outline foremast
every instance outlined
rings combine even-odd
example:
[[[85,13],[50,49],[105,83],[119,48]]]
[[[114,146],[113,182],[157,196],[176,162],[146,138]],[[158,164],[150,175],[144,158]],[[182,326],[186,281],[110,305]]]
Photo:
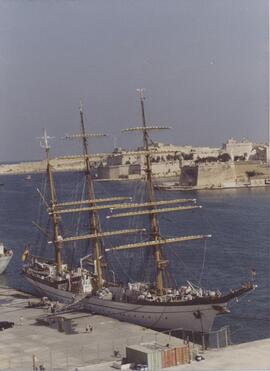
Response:
[[[95,267],[94,271],[96,274],[96,289],[102,288],[104,282],[103,266],[105,266],[102,261],[102,242],[103,238],[109,238],[118,235],[124,235],[144,232],[145,230],[141,228],[132,228],[102,232],[99,223],[98,210],[115,208],[120,207],[130,207],[129,203],[120,204],[114,203],[116,201],[130,201],[130,197],[119,197],[95,198],[94,188],[91,170],[91,157],[88,148],[88,137],[103,137],[105,134],[86,133],[85,129],[83,109],[81,103],[80,108],[80,120],[81,130],[80,134],[76,134],[66,135],[66,139],[82,139],[83,147],[83,157],[85,164],[85,171],[87,190],[87,199],[78,201],[72,201],[57,203],[52,168],[50,161],[48,140],[49,138],[44,129],[44,137],[40,138],[42,140],[41,145],[46,150],[47,171],[49,182],[51,198],[50,206],[46,203],[48,213],[53,222],[53,240],[48,242],[49,244],[53,243],[55,247],[55,254],[56,270],[60,275],[62,271],[62,265],[61,252],[62,244],[64,244],[76,241],[89,240],[93,240],[93,249],[94,261],[91,261]],[[77,213],[78,212],[85,212],[89,213],[89,228],[90,230],[88,234],[72,236],[68,235],[62,236],[59,233],[59,229],[60,215],[68,213]],[[131,204],[131,207],[137,207],[137,204]],[[114,202],[111,205],[106,202]],[[88,207],[82,207],[85,203]]]
[[[59,224],[60,218],[57,212],[57,203],[56,194],[53,175],[52,170],[52,166],[50,162],[49,152],[50,148],[48,141],[51,138],[47,134],[46,129],[44,129],[44,135],[41,139],[40,146],[45,149],[47,166],[46,169],[49,183],[50,197],[50,205],[51,215],[53,227],[53,241],[55,248],[55,255],[56,273],[61,275],[62,269],[62,264],[61,249],[62,241],[61,237],[59,233]]]

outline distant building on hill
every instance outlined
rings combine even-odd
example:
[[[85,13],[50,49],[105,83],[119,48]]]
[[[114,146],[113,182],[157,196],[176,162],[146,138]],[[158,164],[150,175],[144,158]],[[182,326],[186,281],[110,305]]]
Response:
[[[232,160],[234,161],[239,159],[241,160],[245,160],[249,159],[249,158],[252,153],[253,147],[253,143],[247,140],[248,139],[244,139],[240,142],[238,142],[233,138],[231,137],[223,146],[224,151],[229,154]]]
[[[226,170],[229,178],[233,176],[229,174],[234,162],[247,162],[249,161],[265,163],[269,157],[269,150],[267,145],[263,144],[255,144],[245,139],[239,142],[232,137],[221,147],[206,147],[181,146],[156,142],[152,143],[149,149],[152,153],[151,154],[152,172],[155,177],[180,177],[181,170],[186,173],[187,178],[185,181],[190,178],[189,171],[193,172],[196,166],[202,164],[216,164],[223,163],[224,166],[213,167],[218,172],[221,168]],[[120,148],[116,148],[112,154],[107,156],[106,160],[101,163],[97,168],[97,174],[98,178],[109,179],[137,179],[145,177],[145,156],[143,146],[134,151],[130,151]],[[201,173],[207,167],[202,167]],[[191,177],[194,182],[194,173]],[[211,169],[208,165],[207,169]],[[191,170],[187,169],[191,166]]]

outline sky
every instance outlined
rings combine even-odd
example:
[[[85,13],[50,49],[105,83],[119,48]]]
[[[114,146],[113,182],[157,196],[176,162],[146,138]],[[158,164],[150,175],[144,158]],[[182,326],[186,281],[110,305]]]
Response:
[[[79,100],[83,99],[87,131],[108,133],[108,137],[91,141],[92,152],[112,151],[113,147],[134,148],[142,142],[138,134],[120,134],[123,128],[141,125],[141,119],[137,88],[145,88],[145,101],[146,119],[148,123],[172,126],[172,130],[155,134],[152,140],[181,145],[208,146],[221,146],[231,135],[239,140],[245,137],[255,142],[266,142],[268,138],[268,0],[47,0],[0,0],[0,162],[43,159],[44,154],[36,137],[42,136],[42,131],[45,127],[49,135],[55,137],[51,142],[51,156],[81,152],[80,143],[68,143],[61,138],[66,134],[79,131]]]

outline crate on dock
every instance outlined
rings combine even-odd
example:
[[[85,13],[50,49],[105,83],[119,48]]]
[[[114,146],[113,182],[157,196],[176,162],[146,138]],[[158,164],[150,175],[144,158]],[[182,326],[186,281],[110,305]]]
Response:
[[[162,353],[162,367],[164,368],[171,367],[179,365],[190,363],[189,350],[187,345],[181,345],[183,346],[171,347],[167,347]]]
[[[153,370],[157,369],[170,367],[183,364],[186,364],[190,362],[189,349],[187,345],[179,345],[171,344],[163,345],[155,343],[145,343],[138,345],[134,345],[126,347],[126,353],[127,361],[131,363],[140,364],[147,364],[149,370]]]
[[[162,368],[173,367],[171,366],[176,366],[176,357],[175,348],[171,348],[167,347],[169,348],[165,349],[161,352],[162,360]]]
[[[182,346],[180,346],[175,348],[176,365],[185,364],[190,363],[190,356],[189,347],[186,345]]]

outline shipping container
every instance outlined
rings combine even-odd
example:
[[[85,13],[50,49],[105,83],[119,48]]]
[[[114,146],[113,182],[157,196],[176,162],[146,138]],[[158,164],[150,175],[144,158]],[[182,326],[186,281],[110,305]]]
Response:
[[[175,348],[166,348],[162,353],[162,368],[173,367],[171,366],[176,366],[176,359],[175,352]]]
[[[143,345],[138,345],[130,346],[126,347],[126,354],[127,362],[131,363],[148,365],[148,369],[151,370],[155,370],[160,369],[162,368],[161,351],[160,347],[154,346],[154,344],[145,344]]]
[[[154,351],[156,352],[148,353],[147,361],[148,369],[151,370],[157,370],[162,368],[162,355],[161,351]]]
[[[176,365],[186,364],[190,362],[189,351],[189,350],[187,346],[183,346],[179,347],[176,347],[175,350],[176,361]]]
[[[166,368],[189,363],[190,361],[189,353],[189,349],[187,345],[177,343],[169,345],[170,344],[163,345],[155,343],[145,343],[143,344],[130,346],[126,347],[126,354],[127,362],[131,363],[148,365],[148,370],[157,370],[162,368]]]

